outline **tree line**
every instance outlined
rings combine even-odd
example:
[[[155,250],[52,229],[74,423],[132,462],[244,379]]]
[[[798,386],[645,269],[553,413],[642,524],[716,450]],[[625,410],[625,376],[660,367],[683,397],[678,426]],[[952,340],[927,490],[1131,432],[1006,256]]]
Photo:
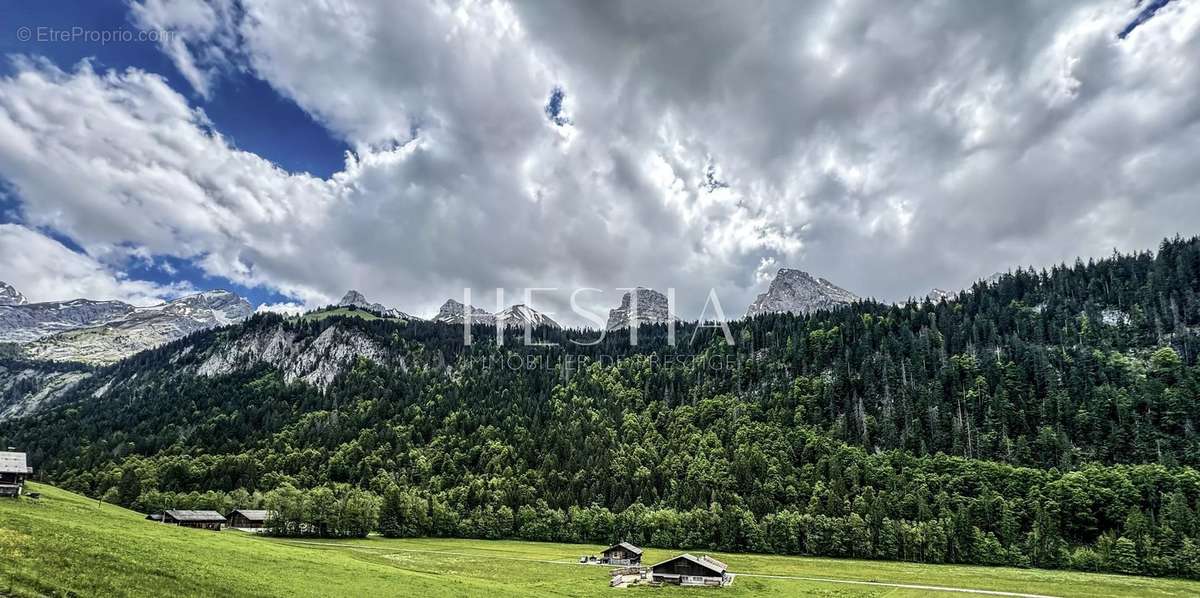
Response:
[[[1200,446],[1193,403],[1200,394],[1195,332],[1200,328],[1200,239],[1173,239],[1148,252],[1035,271],[1019,269],[943,302],[857,303],[844,309],[801,316],[774,314],[733,322],[734,347],[712,329],[699,329],[694,344],[670,347],[665,326],[644,326],[637,347],[616,335],[587,348],[567,343],[582,331],[539,329],[536,335],[558,347],[523,347],[517,330],[502,348],[490,342],[463,347],[461,328],[433,323],[335,318],[308,320],[261,314],[238,326],[203,332],[97,371],[64,401],[23,419],[0,423],[0,444],[24,447],[47,481],[133,507],[206,500],[243,491],[251,502],[288,495],[284,533],[354,535],[375,528],[386,534],[516,538],[600,542],[627,540],[652,546],[963,563],[1004,564],[1195,576]],[[215,378],[194,375],[198,363],[242,337],[278,331],[313,339],[332,326],[362,334],[385,349],[386,359],[355,362],[324,391],[285,381],[280,371],[249,361]],[[511,357],[540,359],[547,367],[513,368],[503,365]],[[695,324],[684,324],[676,338],[690,338]],[[350,489],[363,493],[348,507]]]

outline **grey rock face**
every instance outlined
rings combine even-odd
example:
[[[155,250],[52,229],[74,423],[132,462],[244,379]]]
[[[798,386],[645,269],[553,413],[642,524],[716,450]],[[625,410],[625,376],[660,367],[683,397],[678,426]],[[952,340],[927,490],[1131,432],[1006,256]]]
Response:
[[[387,352],[372,339],[355,331],[345,331],[335,325],[328,328],[314,339],[299,340],[295,333],[287,331],[281,326],[268,331],[241,337],[231,344],[222,347],[202,362],[196,373],[201,376],[217,376],[265,362],[281,371],[286,382],[302,381],[324,390],[336,376],[354,363],[357,358],[362,357],[381,363],[387,362]],[[402,360],[399,365],[404,368]]]
[[[503,323],[506,327],[521,328],[528,326],[535,328],[542,326],[547,326],[559,329],[560,325],[548,316],[523,304],[516,304],[495,314],[495,319]]]
[[[619,307],[610,310],[607,325],[608,331],[628,327],[633,323],[638,324],[666,322],[673,318],[669,311],[668,301],[666,296],[655,290],[642,287],[637,287],[634,291],[626,292]]]
[[[938,288],[933,288],[927,295],[927,299],[932,302],[935,303],[945,300],[952,300],[957,294],[957,292],[945,290]]]
[[[841,288],[822,278],[814,277],[808,273],[800,270],[784,268],[779,270],[766,293],[760,294],[747,311],[747,317],[768,313],[782,313],[805,314],[824,309],[831,309],[851,303],[859,298],[852,293]]]
[[[1107,308],[1101,311],[1101,320],[1105,325],[1112,326],[1117,326],[1128,325],[1131,320],[1129,314],[1121,310],[1113,308]]]
[[[955,300],[962,290],[947,290],[939,288],[934,288],[925,296],[929,301],[936,303],[942,300],[951,301]],[[979,279],[979,283],[988,286],[997,284],[1006,274],[998,272],[985,278]],[[974,286],[968,287],[967,291]]]
[[[117,301],[92,301],[85,298],[62,302],[53,302],[12,305],[0,305],[0,342],[26,343],[65,331],[100,325],[122,319],[132,314],[136,310],[133,306]]]
[[[0,305],[23,305],[27,303],[27,299],[16,289],[12,286],[0,280]]]
[[[24,344],[24,353],[30,358],[57,361],[77,361],[95,364],[110,363],[198,331],[241,321],[253,314],[253,308],[246,300],[229,291],[217,290],[190,295],[152,307],[137,307],[116,301],[94,301],[83,299],[64,302],[40,303],[15,306],[0,306],[0,340]]]
[[[92,376],[92,372],[58,369],[52,364],[42,367],[36,364],[11,367],[0,365],[0,421],[26,415],[64,395],[76,386],[79,382]]]
[[[385,317],[393,317],[408,320],[421,319],[393,308],[389,308],[382,304],[378,303],[370,303],[363,294],[356,290],[350,289],[342,298],[337,305],[340,306],[352,306],[373,312]]]
[[[338,303],[339,306],[349,306],[370,307],[370,305],[363,294],[356,290],[350,289],[352,290],[347,291],[340,301]]]
[[[452,299],[448,299],[441,307],[438,313],[431,321],[452,324],[462,324],[466,313],[466,308],[462,303]],[[485,324],[494,325],[496,320],[496,316],[480,308],[473,306],[469,306],[471,317],[471,322]]]

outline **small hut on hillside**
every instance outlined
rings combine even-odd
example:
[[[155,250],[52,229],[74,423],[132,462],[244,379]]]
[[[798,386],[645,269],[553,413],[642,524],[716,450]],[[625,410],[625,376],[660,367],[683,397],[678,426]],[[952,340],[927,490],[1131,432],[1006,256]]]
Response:
[[[26,453],[20,452],[5,452],[0,452],[0,496],[18,497],[22,494],[25,480],[32,474],[32,469],[27,464]]]
[[[698,557],[686,553],[653,565],[651,569],[653,581],[677,584],[688,586],[724,586],[730,583],[731,577],[727,572],[727,566],[723,563],[706,555]]]
[[[259,530],[263,529],[270,514],[271,513],[267,510],[236,509],[229,514],[227,518],[227,526],[233,528],[245,530]]]
[[[601,562],[612,565],[640,565],[643,550],[627,542],[621,542],[605,549],[602,553],[602,557]]]
[[[226,522],[226,518],[216,511],[206,510],[168,510],[163,513],[162,518],[163,523],[195,528],[219,531]]]

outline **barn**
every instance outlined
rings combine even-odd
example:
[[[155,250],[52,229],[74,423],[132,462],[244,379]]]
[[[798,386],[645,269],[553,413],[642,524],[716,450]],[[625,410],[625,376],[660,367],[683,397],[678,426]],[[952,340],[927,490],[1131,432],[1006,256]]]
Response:
[[[723,563],[706,555],[698,557],[686,553],[652,565],[651,572],[653,581],[677,584],[688,586],[724,586],[731,582],[731,577],[727,572],[727,566]]]
[[[26,454],[22,452],[5,452],[0,452],[0,496],[18,497],[22,494],[25,481],[33,471],[27,464]]]
[[[621,542],[605,549],[602,553],[602,562],[613,565],[638,565],[641,563],[642,549],[627,542]]]
[[[269,510],[236,509],[229,514],[227,518],[227,523],[228,527],[246,530],[259,530],[264,528],[269,515]]]
[[[219,512],[208,510],[166,510],[162,516],[162,522],[181,526],[219,531],[227,521]]]

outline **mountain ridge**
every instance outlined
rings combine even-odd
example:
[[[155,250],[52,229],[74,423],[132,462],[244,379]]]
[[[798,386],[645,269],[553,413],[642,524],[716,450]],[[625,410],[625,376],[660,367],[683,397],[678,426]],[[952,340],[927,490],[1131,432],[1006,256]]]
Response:
[[[649,288],[640,286],[622,295],[621,305],[610,310],[607,321],[606,329],[611,331],[630,327],[634,322],[638,325],[667,322],[673,319],[678,320],[670,311],[670,305],[667,297],[659,291]]]
[[[809,314],[822,309],[831,309],[849,304],[859,300],[858,296],[820,277],[815,277],[805,271],[791,268],[782,268],[777,271],[767,291],[759,295],[747,310],[746,315],[750,317],[767,313],[790,313],[800,315]]]
[[[226,328],[202,331],[111,366],[29,381],[23,364],[11,366],[12,389],[40,383],[50,394],[0,424],[0,442],[37,454],[44,478],[131,505],[177,501],[211,492],[321,491],[330,481],[377,493],[389,506],[388,527],[412,521],[411,534],[459,536],[512,532],[516,518],[548,535],[569,520],[646,522],[638,533],[711,531],[696,541],[721,545],[720,522],[754,530],[748,549],[807,551],[801,539],[784,546],[762,540],[802,530],[814,537],[865,538],[860,544],[821,542],[828,554],[904,560],[897,543],[866,541],[896,531],[909,541],[935,537],[981,563],[1060,566],[1075,554],[1099,554],[1133,522],[1147,522],[1147,553],[1171,560],[1179,543],[1200,539],[1194,528],[1163,523],[1193,521],[1200,450],[1199,418],[1189,403],[1200,383],[1200,242],[1168,244],[1158,257],[1121,256],[1078,267],[1015,271],[997,285],[977,285],[956,305],[865,301],[800,317],[772,313],[730,322],[733,346],[717,331],[684,321],[674,337],[658,325],[643,328],[636,345],[616,337],[585,345],[595,335],[572,329],[543,330],[544,345],[522,345],[515,330],[505,331],[505,343],[464,344],[463,335],[439,323],[339,317],[310,320],[266,313]],[[1109,502],[1105,488],[1130,496]],[[717,513],[714,492],[727,499]],[[401,520],[413,504],[419,516]],[[1103,316],[1118,309],[1128,318]]]
[[[23,305],[29,302],[26,297],[11,285],[3,281],[0,281],[0,305]]]
[[[374,312],[385,317],[392,317],[407,320],[414,320],[419,318],[395,308],[390,308],[380,303],[370,303],[363,294],[356,290],[350,288],[337,304],[340,307],[350,306]]]
[[[222,290],[210,290],[187,295],[157,305],[141,307],[115,300],[99,301],[88,299],[0,305],[0,342],[17,343],[28,358],[52,361],[74,361],[93,364],[108,364],[197,331],[238,322],[250,316],[254,310],[247,301],[233,292]]]

